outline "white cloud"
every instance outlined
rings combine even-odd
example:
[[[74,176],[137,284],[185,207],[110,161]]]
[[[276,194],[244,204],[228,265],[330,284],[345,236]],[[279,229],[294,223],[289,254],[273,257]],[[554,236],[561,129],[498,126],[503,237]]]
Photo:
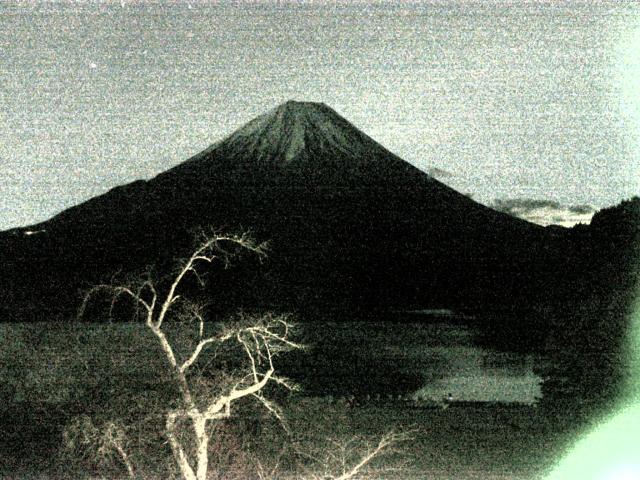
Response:
[[[490,206],[495,209],[514,216],[543,226],[552,225],[558,225],[566,227],[571,227],[579,223],[589,224],[595,211],[594,208],[588,205],[563,205],[558,202],[549,200],[522,198],[515,199],[496,199]]]

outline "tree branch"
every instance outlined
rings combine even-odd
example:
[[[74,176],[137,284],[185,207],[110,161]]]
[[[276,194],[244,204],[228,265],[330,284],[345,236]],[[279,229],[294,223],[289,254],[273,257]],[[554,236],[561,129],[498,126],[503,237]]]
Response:
[[[279,422],[284,430],[289,434],[291,433],[287,423],[284,417],[278,407],[271,402],[258,392],[253,394],[252,394],[256,399],[260,401],[263,405]]]
[[[184,362],[182,364],[178,369],[183,373],[197,360],[200,354],[205,347],[213,342],[220,341],[220,339],[212,337],[200,341],[189,358]]]
[[[126,295],[133,299],[135,303],[143,307],[148,313],[152,311],[152,305],[148,303],[138,295],[135,294],[129,287],[121,286],[116,286],[105,284],[101,284],[93,287],[86,293],[77,315],[80,320],[83,317],[89,302],[94,295],[101,291],[105,291],[113,295],[112,302],[115,302],[119,296]]]
[[[224,408],[229,409],[232,402],[239,399],[253,394],[261,390],[266,385],[273,375],[274,370],[271,369],[266,372],[261,380],[245,388],[238,390],[235,387],[226,395],[219,397],[217,401],[209,406],[204,413],[205,417],[208,419],[221,418],[215,416]]]
[[[400,442],[408,439],[408,434],[401,434],[389,433],[384,435],[383,435],[376,447],[367,453],[350,469],[341,475],[332,477],[333,480],[346,480],[354,478],[364,466],[371,462],[374,458],[378,456],[391,446]]]

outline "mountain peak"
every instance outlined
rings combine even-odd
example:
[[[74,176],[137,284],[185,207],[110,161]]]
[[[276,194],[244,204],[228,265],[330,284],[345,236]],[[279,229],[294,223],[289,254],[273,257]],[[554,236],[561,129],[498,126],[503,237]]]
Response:
[[[223,170],[234,178],[245,175],[253,177],[267,173],[287,176],[287,181],[328,184],[350,183],[357,184],[379,181],[405,183],[413,181],[416,176],[432,179],[385,148],[324,103],[288,100],[245,124],[228,136],[175,168],[179,171],[189,170],[201,172],[193,175],[216,176]]]
[[[324,103],[288,100],[262,115],[257,117],[211,148],[211,150],[221,148],[228,152],[236,152],[235,157],[252,158],[264,163],[283,166],[310,156],[329,158],[343,157],[358,158],[363,156],[370,157],[372,151],[389,153],[384,148],[361,131]]]
[[[290,99],[279,105],[273,110],[280,111],[295,112],[314,111],[320,109],[330,109],[327,105],[321,102],[300,101],[296,100]]]

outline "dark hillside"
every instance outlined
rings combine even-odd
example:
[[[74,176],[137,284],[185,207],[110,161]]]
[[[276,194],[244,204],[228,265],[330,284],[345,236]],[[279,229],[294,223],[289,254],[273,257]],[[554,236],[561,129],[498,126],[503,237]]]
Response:
[[[558,282],[556,295],[550,300],[546,318],[548,364],[541,369],[541,376],[548,379],[543,385],[544,403],[552,409],[567,407],[576,417],[606,411],[619,396],[629,378],[630,359],[626,347],[630,337],[631,307],[633,300],[637,297],[640,277],[640,198],[635,197],[618,205],[597,212],[589,226],[577,226],[570,230],[572,249],[567,252],[564,283]]]

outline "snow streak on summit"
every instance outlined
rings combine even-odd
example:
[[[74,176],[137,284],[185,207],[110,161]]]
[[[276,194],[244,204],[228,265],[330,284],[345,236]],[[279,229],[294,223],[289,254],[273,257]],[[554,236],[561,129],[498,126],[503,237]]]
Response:
[[[229,146],[248,148],[260,158],[280,156],[287,164],[303,153],[307,142],[316,141],[307,148],[320,148],[327,153],[341,153],[355,156],[363,154],[374,146],[383,149],[378,144],[358,130],[333,110],[324,104],[320,103],[289,101],[258,117],[234,133],[223,142]]]
[[[249,122],[224,139],[214,144],[187,162],[192,168],[199,164],[213,162],[219,167],[230,160],[229,168],[242,168],[255,175],[257,169],[266,169],[272,171],[300,171],[317,180],[329,177],[338,182],[354,175],[364,182],[368,176],[385,176],[385,170],[391,167],[396,169],[398,178],[388,180],[398,180],[402,177],[415,175],[420,171],[395,155],[357,128],[324,103],[288,101]]]

